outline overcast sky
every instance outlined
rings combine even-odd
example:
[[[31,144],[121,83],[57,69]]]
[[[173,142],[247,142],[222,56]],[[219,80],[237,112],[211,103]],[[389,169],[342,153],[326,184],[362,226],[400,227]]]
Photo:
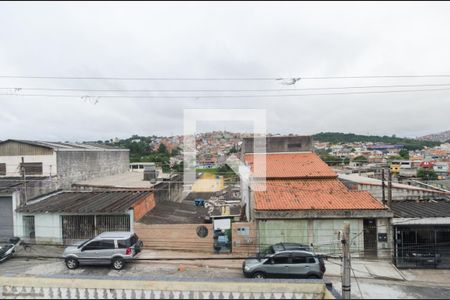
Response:
[[[186,3],[182,4],[148,3],[2,3],[0,7],[0,76],[155,77],[178,78],[261,78],[329,76],[450,74],[450,3],[443,3],[265,3]],[[0,88],[23,88],[20,92],[2,89],[0,99],[0,139],[14,138],[64,141],[99,140],[133,135],[170,135],[183,133],[183,108],[266,109],[268,132],[310,134],[322,131],[337,131],[364,134],[381,134],[413,137],[450,129],[450,90],[425,92],[259,98],[222,98],[216,96],[239,95],[273,95],[342,92],[349,90],[319,90],[267,92],[262,89],[292,89],[378,85],[400,85],[450,83],[450,78],[413,78],[300,80],[294,85],[285,85],[276,80],[260,81],[139,81],[28,79],[0,78]],[[254,92],[120,92],[28,91],[24,88],[74,88],[117,90],[156,89],[254,89]],[[97,103],[79,98],[19,96],[15,94],[98,95],[147,95],[154,98],[99,98]],[[240,124],[221,123],[199,126],[203,129],[247,130]],[[172,97],[177,95],[190,98],[176,99],[156,97]],[[195,97],[215,94],[211,99]],[[397,90],[401,88],[384,88],[375,90]]]

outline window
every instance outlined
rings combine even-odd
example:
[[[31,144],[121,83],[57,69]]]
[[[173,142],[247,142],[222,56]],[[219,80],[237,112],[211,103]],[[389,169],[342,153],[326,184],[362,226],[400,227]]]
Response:
[[[101,245],[101,249],[105,250],[108,249],[115,249],[115,245],[114,240],[102,240],[100,244]]]
[[[92,242],[87,245],[83,248],[83,251],[95,250],[99,250],[101,246],[101,242],[99,241],[96,241]]]
[[[303,264],[307,263],[307,257],[302,255],[294,254],[294,256],[292,258],[292,263],[295,264]]]
[[[92,242],[83,248],[83,251],[94,250],[100,250],[115,249],[114,240],[102,240],[100,241],[96,241]]]
[[[0,163],[0,175],[1,175],[5,176],[6,174],[6,164],[4,163]]]
[[[42,175],[43,173],[43,168],[42,163],[21,163],[21,167],[25,168],[24,169],[25,175]]]
[[[274,264],[285,264],[289,263],[289,258],[288,254],[282,253],[284,254],[280,254],[273,257]]]

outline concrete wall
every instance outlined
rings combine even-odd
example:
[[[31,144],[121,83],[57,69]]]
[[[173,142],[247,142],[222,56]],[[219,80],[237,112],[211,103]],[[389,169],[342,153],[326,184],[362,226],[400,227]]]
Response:
[[[0,277],[0,299],[334,299],[339,296],[334,289],[330,292],[323,281],[313,281],[277,282],[265,280],[256,280],[250,279],[239,281],[224,281],[199,280],[165,281],[152,279],[138,280],[106,280],[99,277],[83,279],[68,278],[10,277]]]
[[[241,147],[241,154],[250,153],[254,153],[254,147],[255,143],[258,145],[266,139],[266,153],[281,152],[290,152],[311,151],[313,150],[312,137],[310,136],[281,136],[279,137],[262,137],[254,139],[252,138],[244,138],[243,143]]]
[[[247,255],[254,255],[257,251],[257,238],[256,223],[252,222],[236,222],[232,224],[232,253],[234,254],[246,256]]]
[[[364,232],[363,219],[299,219],[297,220],[257,220],[257,245],[260,250],[276,243],[287,242],[299,243],[309,245],[313,244],[315,252],[336,255],[341,253],[341,245],[337,235],[342,229],[344,222],[350,222],[350,237],[352,241],[350,248],[353,256],[360,256],[364,255]],[[391,253],[390,248],[391,248],[392,236],[389,224],[389,219],[377,219],[377,233],[388,233],[388,243],[378,243],[378,257],[390,257]]]
[[[183,202],[183,179],[181,175],[177,175],[170,180],[170,182],[162,182],[155,186],[155,197],[156,201],[164,201]]]
[[[183,251],[206,252],[213,252],[213,224],[160,224],[148,225],[140,223],[134,223],[134,231],[144,243],[144,247],[150,249],[174,250]],[[208,235],[204,238],[197,236],[197,228],[200,226],[205,226],[208,230]]]
[[[87,180],[92,178],[118,174],[127,172],[129,168],[129,150],[106,150],[104,151],[57,151],[57,172],[62,188],[69,188],[72,183],[79,181]]]
[[[425,191],[410,189],[392,188],[392,200],[409,200],[426,199],[436,197],[436,196],[441,197],[442,193],[434,193]],[[358,190],[367,191],[374,197],[380,201],[382,201],[382,187],[380,186],[361,184],[357,184],[359,185],[355,186]],[[387,201],[388,192],[387,187],[387,183],[386,181],[385,195]]]
[[[22,155],[6,156],[0,156],[0,163],[6,164],[6,175],[0,177],[10,177],[21,176],[20,170],[20,166],[22,157],[24,158],[24,163],[29,163],[33,162],[42,163],[43,166],[42,171],[43,171],[42,176],[51,176],[56,175],[57,169],[57,165],[56,154],[54,151],[52,154],[44,155],[26,155],[20,156]]]
[[[133,206],[133,217],[134,221],[139,221],[141,218],[155,207],[155,197],[153,193],[151,194],[140,201]]]

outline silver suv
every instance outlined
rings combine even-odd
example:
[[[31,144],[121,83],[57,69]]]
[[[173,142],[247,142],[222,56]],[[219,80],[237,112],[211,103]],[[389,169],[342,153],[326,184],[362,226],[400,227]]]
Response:
[[[255,258],[249,258],[244,261],[243,266],[243,272],[246,277],[260,278],[273,277],[298,277],[319,279],[323,278],[325,271],[325,266],[322,258],[309,251],[301,250],[284,250],[263,256],[259,256]]]
[[[140,252],[143,245],[136,234],[129,232],[105,232],[92,239],[85,241],[73,246],[67,247],[63,254],[63,258],[68,269],[74,269],[78,268],[80,264],[93,265],[112,265],[113,268],[120,271],[124,266],[126,262],[131,260]]]

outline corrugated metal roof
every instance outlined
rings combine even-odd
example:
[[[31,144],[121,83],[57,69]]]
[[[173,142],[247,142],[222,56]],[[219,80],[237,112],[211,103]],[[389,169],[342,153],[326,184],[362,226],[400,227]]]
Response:
[[[380,210],[387,209],[368,192],[364,191],[348,191],[346,187],[336,179],[302,179],[298,180],[268,180],[266,183],[266,191],[254,191],[255,207],[256,210],[351,210]]]
[[[117,150],[130,151],[127,149],[125,149],[97,143],[73,143],[53,142],[41,141],[23,140],[9,139],[0,142],[1,143],[13,142],[22,143],[30,145],[48,148],[56,150],[113,150]]]
[[[408,218],[416,218],[439,217],[450,217],[450,202],[444,201],[422,201],[418,202],[414,201],[393,201],[391,207],[395,217]]]
[[[38,200],[23,207],[20,207],[15,211],[25,213],[78,213],[82,214],[93,213],[123,213],[129,210],[134,204],[152,193],[151,191],[104,191],[100,192],[59,192],[42,200]]]
[[[245,154],[245,161],[251,168],[254,177],[279,178],[336,178],[337,174],[323,161],[321,160],[319,156],[311,152],[300,152],[296,153],[279,153],[257,154]],[[255,155],[264,158],[265,155],[266,167],[266,174],[263,173],[264,167],[262,164],[261,168],[254,169]]]

